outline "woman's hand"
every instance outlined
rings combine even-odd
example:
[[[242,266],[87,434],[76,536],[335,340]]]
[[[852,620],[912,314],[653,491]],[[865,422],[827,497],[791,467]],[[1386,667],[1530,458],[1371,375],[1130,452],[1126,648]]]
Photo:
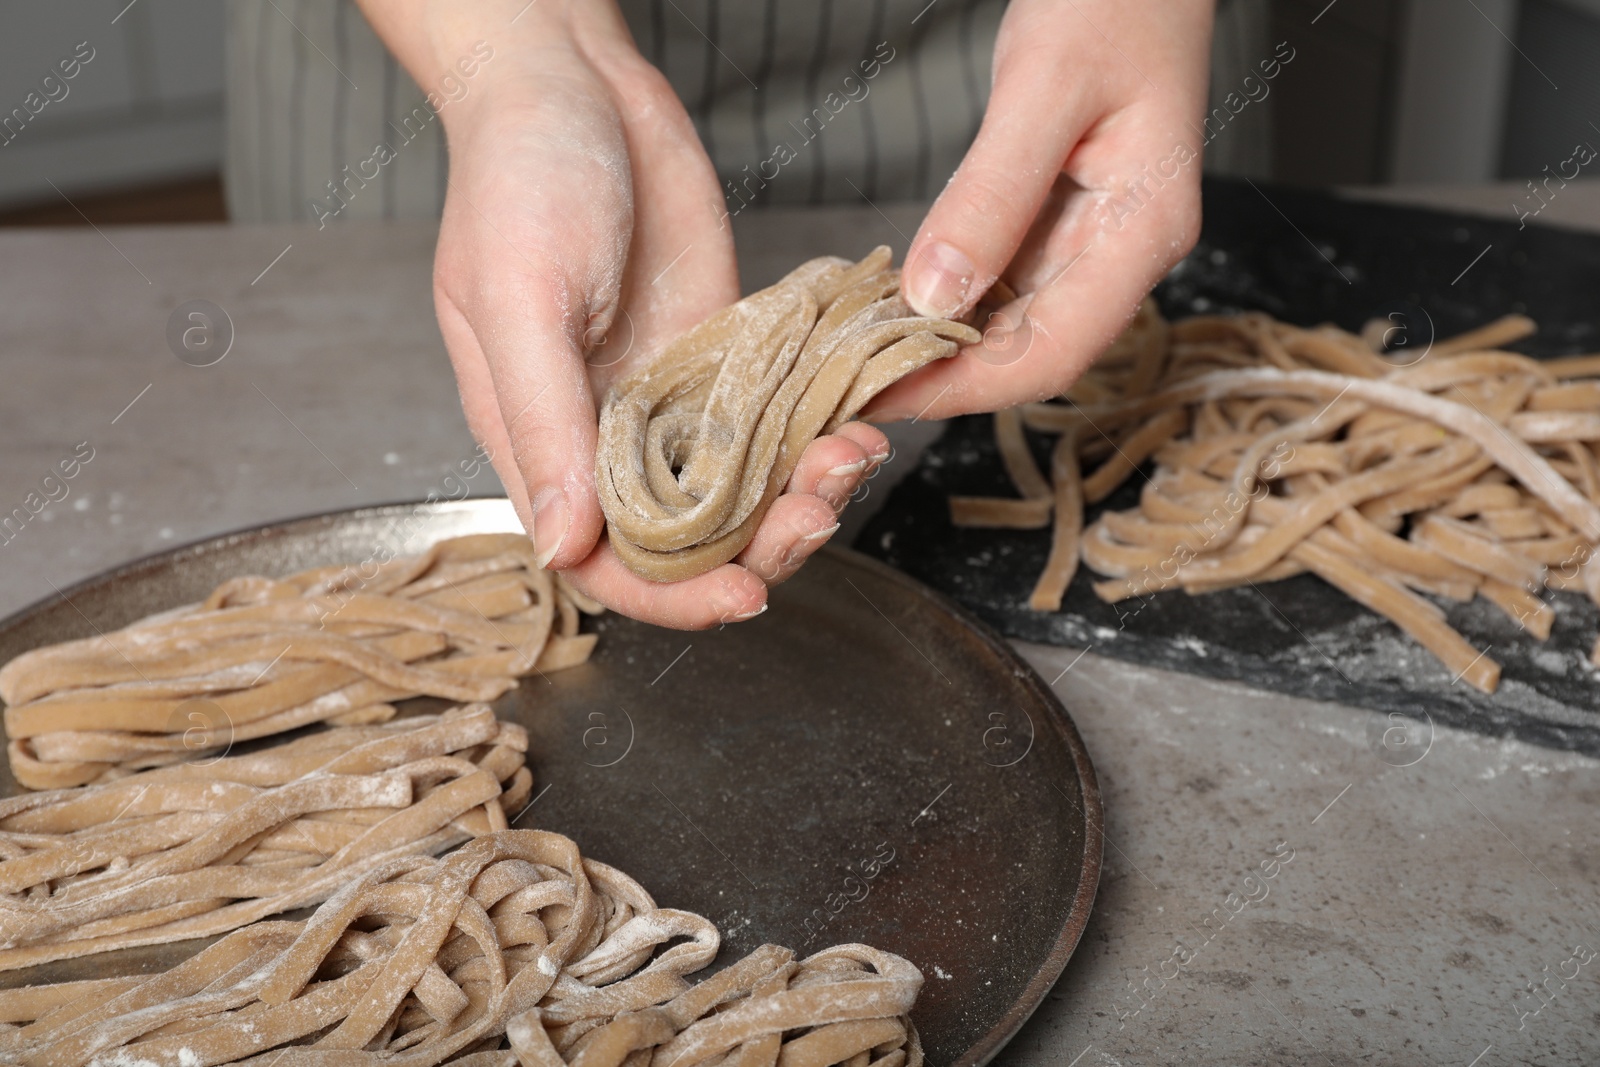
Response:
[[[880,431],[858,423],[812,443],[782,496],[739,559],[686,582],[653,583],[628,572],[608,546],[595,485],[596,406],[612,381],[646,361],[682,332],[739,296],[731,234],[718,181],[684,109],[661,74],[640,56],[614,3],[507,2],[461,5],[429,0],[364,0],[368,19],[424,89],[482,39],[495,49],[464,98],[441,109],[450,147],[450,177],[435,263],[435,303],[469,425],[491,459],[543,561],[610,608],[644,620],[683,629],[749,618],[765,609],[767,585],[788,577],[837,528],[836,511],[890,449]]]
[[[961,316],[1001,278],[1021,297],[978,323],[985,341],[911,375],[877,397],[865,414],[876,421],[943,417],[1003,408],[1063,393],[1130,320],[1141,297],[1194,245],[1199,229],[1200,121],[1206,97],[1212,6],[1210,0],[1012,0],[999,29],[991,96],[978,137],[924,222],[908,254],[901,287],[911,305],[924,315]]]

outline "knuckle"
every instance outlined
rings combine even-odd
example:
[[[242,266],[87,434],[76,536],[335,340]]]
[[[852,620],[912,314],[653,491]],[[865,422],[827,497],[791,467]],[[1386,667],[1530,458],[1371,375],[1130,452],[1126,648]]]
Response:
[[[1172,202],[1163,213],[1161,223],[1169,238],[1169,244],[1164,253],[1165,262],[1162,270],[1169,268],[1187,255],[1197,245],[1201,232],[1202,215],[1198,191],[1185,188],[1181,194],[1172,198]]]
[[[1002,170],[982,165],[975,165],[964,170],[950,190],[956,211],[952,213],[954,218],[979,220],[987,228],[997,220],[1003,222],[1019,215],[1026,207],[1026,198],[1022,185],[1015,177]]]

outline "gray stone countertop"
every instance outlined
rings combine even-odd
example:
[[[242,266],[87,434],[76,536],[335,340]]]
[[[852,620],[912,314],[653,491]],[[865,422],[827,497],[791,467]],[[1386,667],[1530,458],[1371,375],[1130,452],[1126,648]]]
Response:
[[[1366,712],[1143,668],[1063,649],[1021,647],[1073,714],[1096,762],[1107,806],[1106,868],[1093,918],[1064,978],[999,1062],[1056,1067],[1131,1064],[1592,1064],[1600,1061],[1600,956],[1600,894],[1600,762],[1439,727],[1408,766],[1373,742],[1386,726]],[[20,505],[63,458],[92,449],[65,492],[0,547],[0,612],[8,613],[107,567],[155,550],[232,529],[325,510],[426,496],[472,449],[432,313],[430,224],[195,227],[0,232],[0,514]],[[882,241],[903,249],[921,214],[914,205],[749,213],[735,220],[747,285],[764,284],[811,254],[857,254]],[[165,339],[169,314],[194,297],[226,308],[237,336],[226,359],[202,369],[175,360]],[[1501,189],[1430,195],[1438,205],[1503,212]],[[897,433],[899,456],[883,481],[905,471],[936,426]],[[1600,199],[1575,192],[1565,210],[1590,209],[1564,222],[1600,226]],[[1277,849],[1273,879],[1258,877]]]

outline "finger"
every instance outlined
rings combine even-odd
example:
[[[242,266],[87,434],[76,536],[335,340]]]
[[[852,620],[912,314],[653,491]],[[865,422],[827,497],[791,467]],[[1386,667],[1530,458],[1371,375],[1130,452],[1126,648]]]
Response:
[[[768,511],[751,542],[737,559],[752,574],[769,585],[776,584],[790,576],[839,529],[834,507],[829,502],[813,495],[790,493],[779,498]]]
[[[994,85],[977,138],[928,214],[908,252],[902,278],[902,291],[914,310],[928,316],[958,317],[967,313],[1004,270],[1028,232],[1074,146],[1100,113],[1105,90],[1100,77],[1076,77],[1063,82],[1058,73],[1068,59],[1057,28],[1029,27],[1028,21],[1040,18],[1036,8],[1015,19],[1008,11],[996,48]],[[1059,86],[1061,91],[1041,91],[1040,86]]]
[[[441,287],[435,285],[435,304],[442,335],[456,376],[464,414],[473,437],[485,451],[525,530],[533,530],[533,520],[527,490],[515,461],[494,391],[494,384],[476,337],[464,315]]]
[[[581,591],[613,610],[641,621],[675,629],[696,630],[750,619],[766,610],[766,585],[743,566],[728,563],[704,574],[680,582],[664,583],[649,581],[629,571],[604,540],[591,555],[575,567],[566,570],[563,575]]]
[[[526,499],[525,526],[534,539],[539,565],[561,570],[574,564],[591,552],[603,526],[594,484],[595,409],[577,337],[573,335],[567,314],[569,286],[507,268],[501,278],[476,291],[463,308],[459,295],[451,300],[472,328],[484,353],[484,364],[496,400],[512,471],[497,463],[503,477],[523,485],[520,496]]]
[[[834,435],[848,439],[859,445],[869,458],[868,470],[888,460],[893,451],[890,441],[882,431],[864,422],[849,422],[832,431]]]
[[[1197,162],[1193,180],[1169,184],[1119,229],[1108,231],[1098,240],[1083,232],[1072,233],[1068,240],[1087,246],[1081,263],[1090,269],[1069,271],[1035,293],[1013,338],[1032,350],[998,367],[979,359],[990,372],[980,398],[984,411],[998,404],[1022,403],[1066,392],[1094,359],[1121,334],[1136,313],[1141,300],[1198,241],[1201,213]]]
[[[1066,264],[1040,289],[995,317],[978,344],[968,346],[954,357],[923,368],[881,393],[868,408],[867,416],[885,421],[917,412],[933,419],[1012,406],[1063,393],[1130,321],[1142,297],[1196,242],[1200,218],[1197,159],[1188,171],[1153,193],[1137,210],[1115,211],[1109,222],[1092,194],[1086,194],[1062,216],[1041,257],[1050,262]]]
[[[841,510],[864,477],[872,459],[857,443],[842,436],[830,435],[815,439],[807,448],[785,488],[786,494],[801,494],[817,497],[826,501],[834,512]]]

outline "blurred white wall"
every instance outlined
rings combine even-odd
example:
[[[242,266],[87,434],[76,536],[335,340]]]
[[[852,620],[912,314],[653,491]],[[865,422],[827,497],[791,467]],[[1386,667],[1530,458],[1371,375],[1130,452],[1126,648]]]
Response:
[[[70,196],[219,171],[223,147],[223,5],[213,0],[111,0],[0,0],[0,207],[38,202],[57,196],[51,182]],[[91,51],[93,58],[79,65],[74,78],[64,78],[59,64]]]
[[[1575,144],[1600,144],[1600,0],[1409,0],[1400,65],[1391,180],[1398,183],[1453,184],[1533,177],[1570,161]]]
[[[1495,177],[1499,159],[1506,94],[1517,21],[1517,0],[1478,0],[1474,5],[1455,0],[1410,0],[1404,39],[1394,137],[1392,180],[1398,183],[1484,182]]]

